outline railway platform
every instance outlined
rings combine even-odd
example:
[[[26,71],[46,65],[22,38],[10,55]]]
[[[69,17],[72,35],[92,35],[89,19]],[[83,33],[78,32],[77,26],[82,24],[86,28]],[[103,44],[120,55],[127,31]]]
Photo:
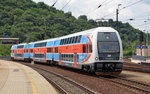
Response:
[[[57,90],[50,84],[49,83],[46,79],[37,72],[34,70],[24,65],[17,63],[16,63],[12,61],[0,60],[0,94],[58,94]]]

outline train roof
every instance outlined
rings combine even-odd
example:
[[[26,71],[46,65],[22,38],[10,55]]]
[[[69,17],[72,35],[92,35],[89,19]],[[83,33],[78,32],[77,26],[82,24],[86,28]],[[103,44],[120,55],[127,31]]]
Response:
[[[69,37],[80,35],[81,35],[94,32],[96,31],[97,32],[118,32],[116,30],[111,27],[97,27],[92,29],[81,31],[82,32],[78,32],[71,34],[65,36],[59,37],[60,39],[64,38]]]
[[[41,41],[30,42],[29,44],[42,42],[52,41],[57,39],[59,38],[52,38],[52,39],[40,40]]]
[[[81,31],[82,32],[78,32],[64,36],[50,39],[37,41],[28,43],[22,43],[17,45],[19,45],[32,44],[42,42],[53,41],[53,40],[65,38],[79,35],[83,35],[88,33],[97,32],[118,32],[116,30],[111,27],[97,27],[92,29]]]

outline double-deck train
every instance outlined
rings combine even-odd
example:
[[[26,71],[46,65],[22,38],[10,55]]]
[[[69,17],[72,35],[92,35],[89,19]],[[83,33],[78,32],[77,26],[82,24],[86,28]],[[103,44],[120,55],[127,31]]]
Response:
[[[70,67],[89,71],[94,72],[98,75],[117,75],[121,73],[123,65],[123,55],[122,42],[119,35],[117,31],[110,27],[96,27],[98,28],[91,29],[76,33],[57,38],[39,41],[29,43],[25,43],[16,45],[13,45],[11,49],[11,58],[14,60],[21,60],[26,61],[37,62],[53,64],[57,65]]]

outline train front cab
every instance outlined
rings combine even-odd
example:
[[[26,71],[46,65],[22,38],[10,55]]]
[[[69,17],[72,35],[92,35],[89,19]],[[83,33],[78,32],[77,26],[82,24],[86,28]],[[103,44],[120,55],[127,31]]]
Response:
[[[122,52],[122,43],[120,38],[118,32],[98,32],[97,37],[97,57],[95,59],[96,62],[94,64],[94,70],[97,75],[119,75],[121,73],[123,65],[122,61],[123,57]]]

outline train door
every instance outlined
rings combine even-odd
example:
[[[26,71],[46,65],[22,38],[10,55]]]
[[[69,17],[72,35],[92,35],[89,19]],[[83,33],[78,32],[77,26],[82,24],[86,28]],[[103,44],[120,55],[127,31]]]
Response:
[[[52,61],[54,64],[54,57],[55,51],[54,47],[55,41],[53,41],[52,46],[53,47],[52,50]]]
[[[74,56],[74,68],[77,68],[77,53],[75,51]]]
[[[44,62],[47,63],[46,60],[46,52],[44,52]]]
[[[35,52],[33,48],[33,61],[35,61]]]
[[[61,65],[61,53],[59,53],[59,65]]]
[[[23,49],[22,54],[22,59],[23,61],[23,57],[25,52]]]

